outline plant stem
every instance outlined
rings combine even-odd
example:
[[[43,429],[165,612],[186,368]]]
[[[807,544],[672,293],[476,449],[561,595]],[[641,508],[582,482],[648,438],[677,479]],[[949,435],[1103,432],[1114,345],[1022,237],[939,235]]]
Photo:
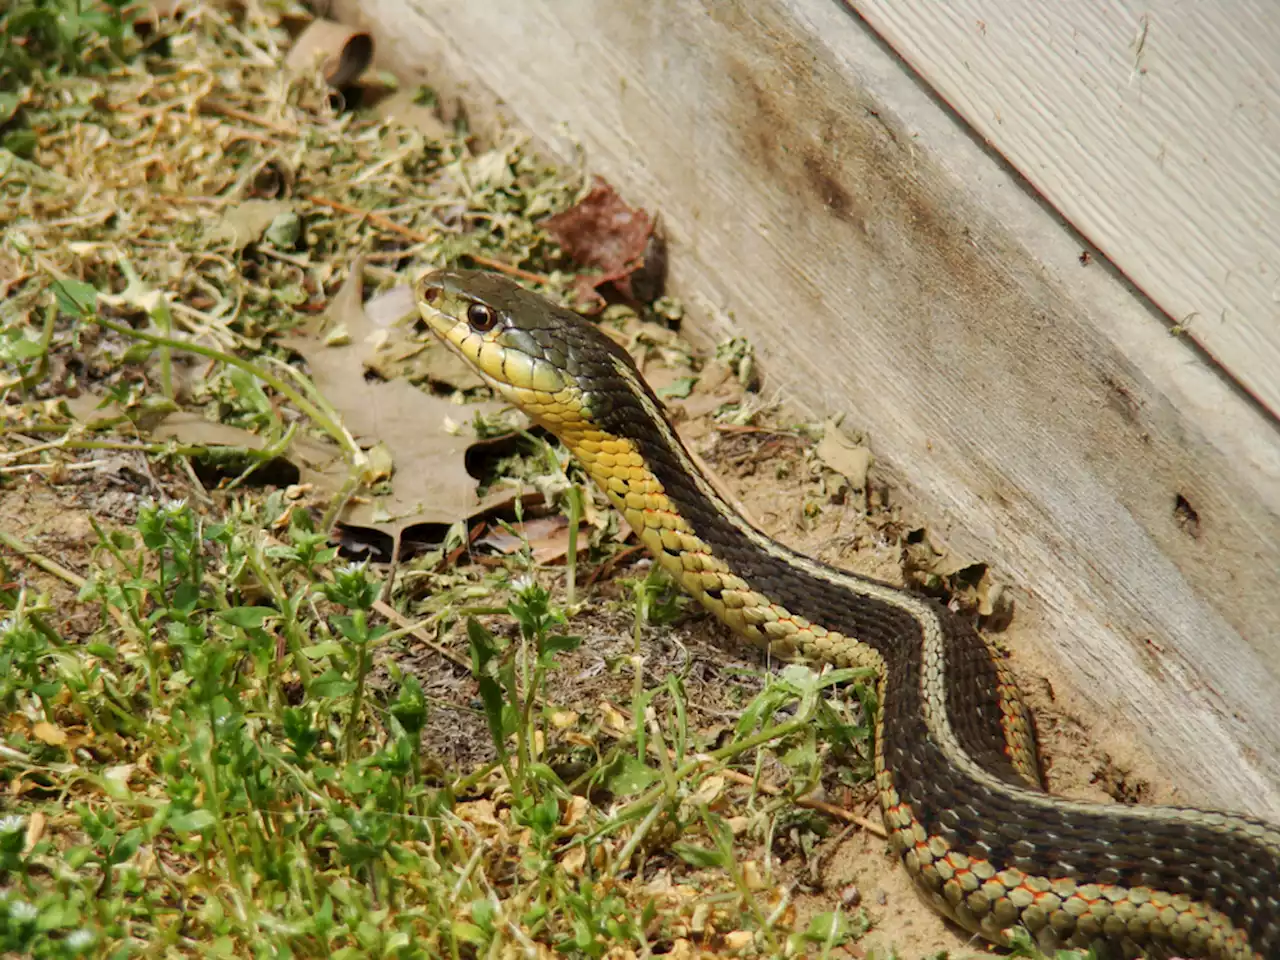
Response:
[[[26,546],[22,541],[0,529],[0,543],[17,553],[33,565],[44,571],[61,579],[80,590],[85,586],[86,580],[78,575]]]
[[[357,672],[356,685],[348,718],[345,739],[345,755],[348,762],[353,760],[356,736],[356,726],[363,702],[364,690],[369,665],[366,616],[365,610],[355,610],[352,617],[356,624],[358,633],[362,635],[362,640],[356,644],[357,662]]]
[[[136,330],[95,315],[94,321],[107,329],[127,337],[162,347],[167,347],[192,353],[233,366],[259,379],[288,399],[327,433],[356,461],[364,456],[359,447],[346,431],[317,405],[279,378],[240,358],[216,349]]]
[[[266,585],[277,605],[284,615],[281,622],[295,667],[297,671],[305,693],[310,697],[312,677],[310,665],[302,651],[303,645],[299,630],[298,600],[285,592],[281,583],[275,576],[269,564],[264,563],[258,549],[260,544],[254,543],[245,553],[247,561],[260,580]]]
[[[787,722],[765,729],[754,735],[711,752],[697,756],[674,771],[673,778],[677,783],[694,772],[707,762],[724,760],[771,741],[784,738],[799,730],[803,729],[812,721],[807,711]],[[668,790],[668,781],[664,778],[662,782],[649,789],[636,800],[620,810],[613,816],[612,822],[600,831],[583,837],[574,843],[595,839],[620,827],[649,805],[657,801]]]
[[[568,492],[569,516],[568,547],[566,557],[566,606],[570,609],[574,608],[576,597],[576,567],[578,536],[582,510],[582,493],[576,484],[571,484]]]

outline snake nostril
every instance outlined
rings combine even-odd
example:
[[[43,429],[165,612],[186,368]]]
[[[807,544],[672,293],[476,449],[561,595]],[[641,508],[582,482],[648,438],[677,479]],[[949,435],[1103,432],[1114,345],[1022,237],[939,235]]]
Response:
[[[420,297],[427,303],[433,303],[438,299],[440,292],[440,288],[432,286],[425,286]]]

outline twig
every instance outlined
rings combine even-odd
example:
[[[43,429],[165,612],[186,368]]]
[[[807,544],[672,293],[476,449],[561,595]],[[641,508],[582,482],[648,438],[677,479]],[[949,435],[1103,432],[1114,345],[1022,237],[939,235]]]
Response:
[[[806,795],[792,800],[796,805],[814,810],[857,826],[882,839],[887,839],[887,833],[882,825],[857,815],[841,807],[811,797]],[[717,772],[722,776],[735,782],[755,789],[771,796],[779,796],[783,793],[781,789],[765,783],[757,782],[754,778],[730,769],[724,769]]]
[[[544,285],[550,285],[550,278],[479,254],[467,253],[466,255],[477,264],[527,281]]]
[[[433,238],[429,235],[397,223],[379,214],[316,195],[312,194],[306,197],[309,201],[347,214],[365,219],[377,226],[419,243],[429,243]],[[531,282],[546,285],[551,282],[548,277],[476,253],[465,253],[469,258],[479,265]]]
[[[456,666],[469,673],[473,670],[469,660],[460,657],[438,643],[419,626],[415,626],[413,622],[401,614],[393,607],[381,600],[376,600],[373,605],[374,610]]]
[[[589,587],[593,585],[600,579],[611,574],[614,569],[637,554],[646,552],[647,548],[642,545],[633,545],[623,549],[602,563],[590,574],[583,587]]]
[[[21,556],[34,566],[65,581],[78,589],[82,589],[88,581],[73,572],[26,546],[23,542],[4,531],[0,529],[0,543],[6,546]]]
[[[470,531],[465,541],[441,559],[437,565],[434,572],[439,573],[453,566],[465,551],[466,553],[488,528],[487,522],[482,520]]]
[[[239,109],[215,100],[206,99],[200,103],[201,110],[249,123],[287,136],[297,136],[298,132],[295,128],[276,123],[263,117]]]

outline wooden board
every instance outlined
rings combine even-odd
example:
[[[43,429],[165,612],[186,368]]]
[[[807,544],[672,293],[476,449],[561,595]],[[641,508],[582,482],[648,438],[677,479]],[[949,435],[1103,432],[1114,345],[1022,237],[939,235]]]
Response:
[[[759,348],[770,390],[815,415],[840,413],[869,430],[874,451],[954,546],[988,559],[1019,592],[1021,621],[1040,623],[1036,646],[1054,665],[1054,685],[1075,687],[1109,736],[1140,739],[1193,798],[1280,817],[1280,439],[1272,423],[1187,344],[1169,335],[1160,314],[1102,262],[1081,266],[1079,243],[1050,210],[951,118],[851,12],[825,0],[758,0],[752,3],[627,0],[367,0],[353,4],[390,65],[436,87],[447,104],[462,100],[475,129],[487,128],[482,104],[493,104],[566,158],[582,143],[592,164],[635,201],[661,211],[670,237],[673,286],[706,336],[744,332]]]
[[[848,0],[915,70],[1091,241],[1275,415],[1280,417],[1280,6],[1272,0],[1222,0],[1192,3],[1176,0],[1032,0],[1015,4],[1000,0]]]

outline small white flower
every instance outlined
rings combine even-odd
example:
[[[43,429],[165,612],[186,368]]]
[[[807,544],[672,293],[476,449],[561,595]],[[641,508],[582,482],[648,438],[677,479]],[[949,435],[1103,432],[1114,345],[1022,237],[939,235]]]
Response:
[[[25,829],[25,817],[21,815],[10,815],[0,817],[0,833],[16,833]]]
[[[530,574],[521,574],[514,579],[512,584],[517,593],[523,593],[536,585],[534,577]]]
[[[83,950],[93,945],[96,940],[96,936],[93,931],[85,928],[80,928],[73,931],[65,937],[64,943],[70,949],[76,951]]]
[[[23,900],[19,900],[9,903],[9,915],[11,919],[20,922],[32,922],[38,919],[39,915],[39,911],[35,905]]]

